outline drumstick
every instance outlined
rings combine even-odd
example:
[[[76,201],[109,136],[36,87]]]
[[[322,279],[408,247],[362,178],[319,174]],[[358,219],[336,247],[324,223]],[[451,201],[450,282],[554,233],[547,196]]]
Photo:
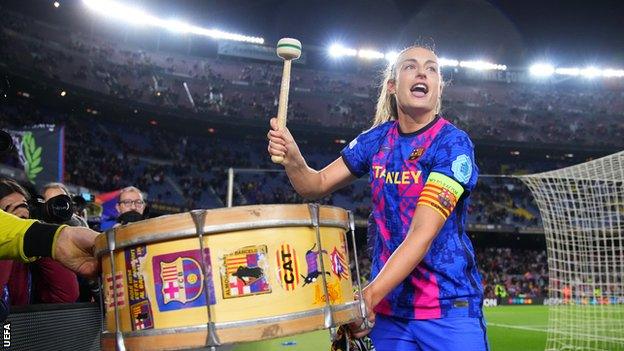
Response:
[[[277,114],[278,130],[284,129],[286,125],[289,89],[290,81],[291,64],[293,59],[297,59],[300,57],[302,48],[300,41],[292,38],[281,38],[278,42],[276,51],[278,56],[284,60],[284,65],[279,98],[278,112]],[[283,157],[274,155],[270,157],[273,163],[283,163]]]

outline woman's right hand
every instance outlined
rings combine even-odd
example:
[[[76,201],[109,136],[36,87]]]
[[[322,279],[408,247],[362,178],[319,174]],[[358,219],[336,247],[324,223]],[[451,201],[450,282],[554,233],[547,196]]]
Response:
[[[370,285],[362,290],[363,297],[363,301],[365,306],[365,310],[367,314],[366,318],[368,321],[368,327],[361,318],[353,322],[348,325],[352,333],[353,337],[357,338],[361,338],[369,334],[373,327],[375,323],[376,313],[374,312],[374,308],[372,300],[372,291]],[[356,301],[357,300],[361,300],[356,292],[354,297]]]
[[[277,118],[272,118],[270,121],[271,128],[267,134],[269,142],[268,145],[268,151],[270,156],[279,156],[283,157],[282,165],[286,166],[295,164],[301,161],[303,157],[302,156],[294,139],[289,131],[286,127],[280,130],[278,128]]]

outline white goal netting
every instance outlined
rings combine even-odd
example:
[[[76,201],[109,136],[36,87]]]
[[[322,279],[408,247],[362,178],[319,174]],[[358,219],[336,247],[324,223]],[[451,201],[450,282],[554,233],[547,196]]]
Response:
[[[529,187],[535,198],[541,213],[546,237],[549,273],[549,316],[547,350],[624,350],[624,151],[606,157],[562,169],[519,177]]]

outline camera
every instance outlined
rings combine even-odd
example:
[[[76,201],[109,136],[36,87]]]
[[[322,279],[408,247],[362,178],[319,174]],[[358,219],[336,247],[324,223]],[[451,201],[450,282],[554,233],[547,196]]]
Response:
[[[8,154],[13,148],[13,141],[11,135],[7,132],[3,130],[0,130],[0,155]]]
[[[29,202],[30,218],[41,220],[48,223],[61,224],[71,219],[74,212],[74,205],[72,199],[66,195],[62,194],[51,198],[47,201],[45,201],[40,197],[33,197]]]
[[[89,203],[93,201],[93,197],[90,193],[86,192],[77,195],[75,195],[71,198],[74,206],[74,211],[80,213],[86,209]]]

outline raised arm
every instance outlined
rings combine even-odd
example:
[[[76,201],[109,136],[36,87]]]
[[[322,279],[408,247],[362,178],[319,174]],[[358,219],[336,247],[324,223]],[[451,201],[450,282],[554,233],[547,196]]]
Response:
[[[270,122],[271,128],[267,135],[269,140],[268,151],[271,156],[281,156],[284,158],[282,163],[291,182],[296,192],[305,198],[316,199],[325,196],[357,179],[350,171],[341,157],[337,159],[320,171],[315,170],[308,166],[289,130],[285,128],[278,131],[277,120],[273,117]]]

